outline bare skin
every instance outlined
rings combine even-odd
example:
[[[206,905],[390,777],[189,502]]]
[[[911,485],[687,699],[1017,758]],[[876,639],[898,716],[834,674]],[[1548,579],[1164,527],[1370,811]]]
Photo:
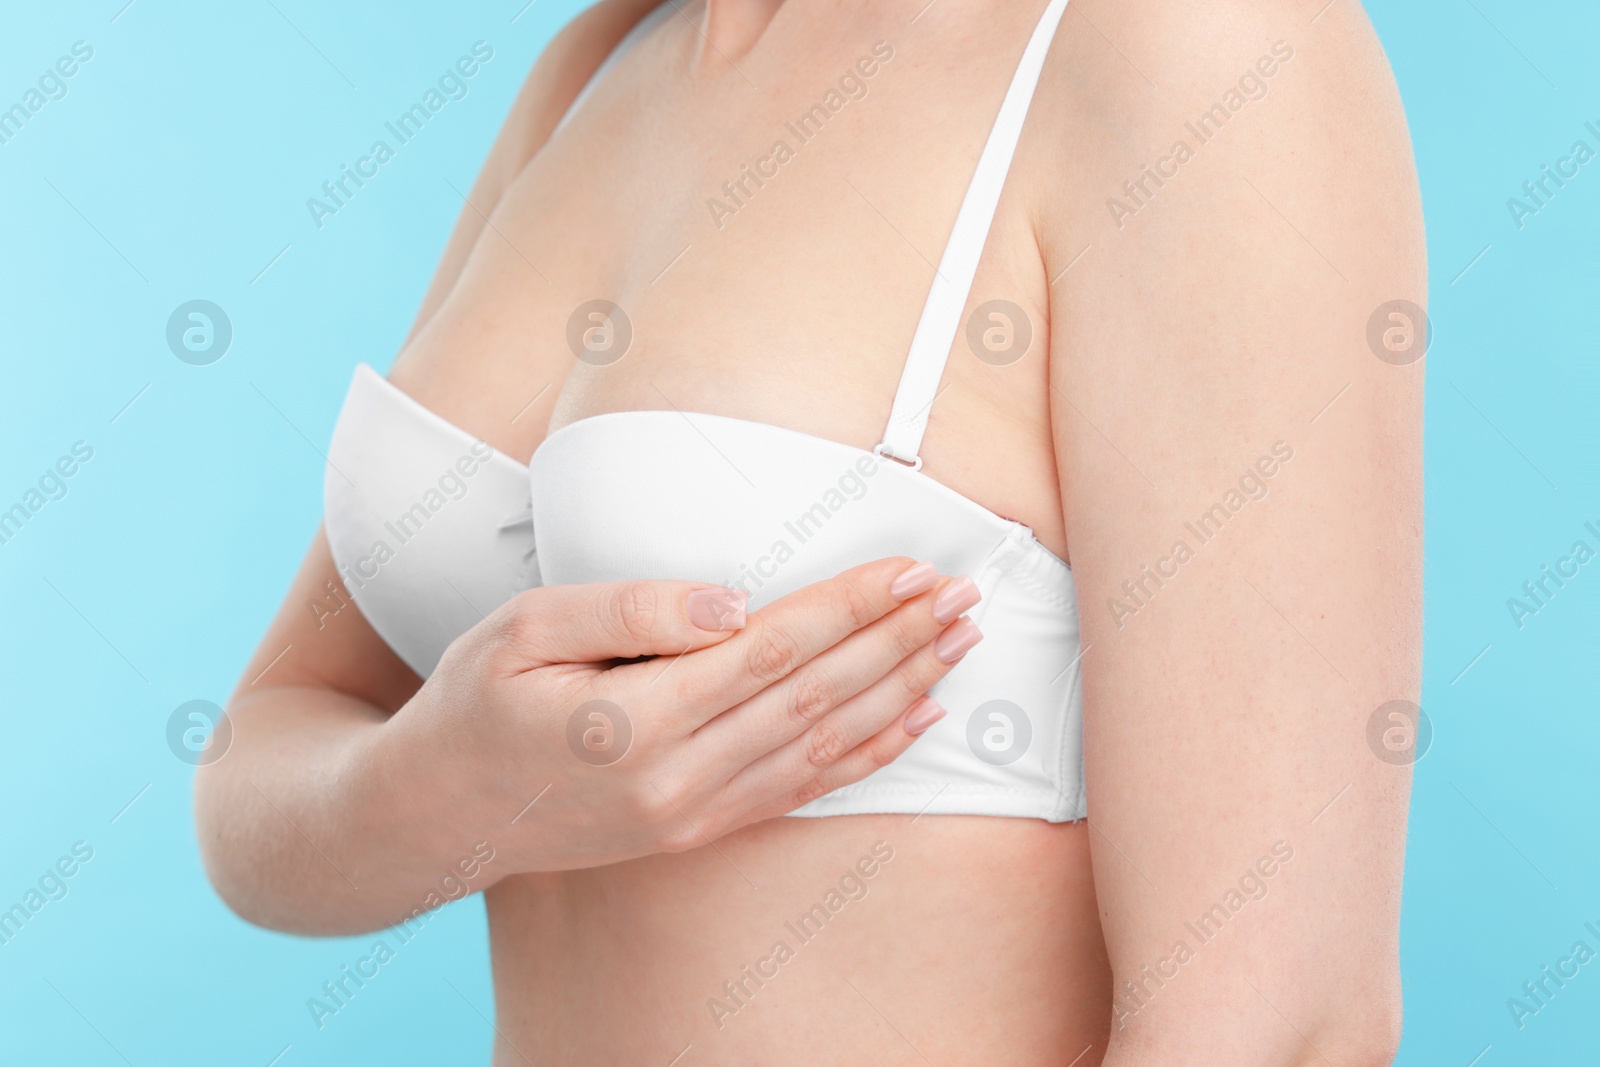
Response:
[[[1398,906],[1409,773],[1373,758],[1364,731],[1373,708],[1419,694],[1421,365],[1390,366],[1366,348],[1371,310],[1398,297],[1425,304],[1424,239],[1403,114],[1377,40],[1356,4],[1117,5],[1074,0],[1057,36],[969,303],[1008,299],[1030,318],[1035,340],[1023,359],[999,367],[957,341],[922,451],[925,474],[1020,523],[1074,567],[1083,628],[1090,825],[972,817],[859,816],[758,821],[705,844],[584,869],[484,873],[497,997],[496,1063],[664,1063],[703,1064],[1235,1064],[1388,1063],[1398,1039]],[[392,380],[430,408],[523,461],[551,429],[598,412],[674,407],[769,422],[869,449],[880,437],[907,345],[971,167],[1042,2],[836,5],[819,0],[688,2],[635,49],[553,141],[547,134],[593,67],[650,3],[604,0],[563,33],[538,63],[472,193]],[[235,696],[239,747],[253,727],[276,738],[251,772],[270,794],[309,748],[345,736],[328,715],[375,725],[413,699],[420,683],[352,612],[309,641],[304,601],[335,573],[320,537],[245,679],[255,679],[287,643],[299,649]],[[879,40],[894,50],[855,99],[731,215],[706,206]],[[856,900],[730,1018],[708,1008],[879,841],[893,850]],[[1294,450],[1253,500],[1152,596],[1123,592],[1280,440]],[[1133,199],[1122,187],[1156,160],[1280,40],[1293,54],[1165,183]],[[622,305],[636,330],[627,358],[604,368],[575,363],[564,339],[572,309],[598,295]],[[338,881],[290,834],[255,863],[201,813],[212,871],[272,868]],[[1202,947],[1185,930],[1281,840],[1292,850],[1253,901]],[[407,912],[398,893],[388,913],[315,914],[314,898],[261,921],[292,929],[375,929]],[[1159,987],[1145,975],[1181,939],[1199,950]],[[423,801],[366,819],[428,818]],[[230,805],[263,805],[203,781]],[[338,799],[380,806],[359,789]]]

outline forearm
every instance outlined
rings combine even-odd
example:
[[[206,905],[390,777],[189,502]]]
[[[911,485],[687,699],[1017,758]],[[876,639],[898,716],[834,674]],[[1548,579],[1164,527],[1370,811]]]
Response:
[[[196,784],[195,807],[202,856],[213,885],[236,914],[261,926],[301,935],[346,935],[384,927],[494,881],[493,845],[432,825],[401,780],[410,772],[395,743],[395,727],[379,709],[337,692],[309,687],[284,687],[238,699],[228,712],[233,734],[225,757],[200,769]]]

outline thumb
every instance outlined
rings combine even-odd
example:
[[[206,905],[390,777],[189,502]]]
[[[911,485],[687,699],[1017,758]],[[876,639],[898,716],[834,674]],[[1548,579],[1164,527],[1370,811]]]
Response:
[[[745,626],[747,598],[745,591],[701,583],[666,580],[634,581],[539,587],[521,593],[507,605],[497,629],[534,666],[555,663],[584,663],[658,655],[674,655],[719,643]]]

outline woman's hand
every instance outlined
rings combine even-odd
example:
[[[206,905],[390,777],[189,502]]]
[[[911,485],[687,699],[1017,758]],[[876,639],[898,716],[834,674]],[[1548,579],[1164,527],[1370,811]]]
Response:
[[[960,617],[980,596],[971,579],[941,579],[930,564],[890,558],[800,590],[746,619],[743,593],[689,582],[655,581],[539,588],[521,594],[455,642],[421,690],[384,726],[377,767],[432,851],[483,839],[495,848],[494,876],[585,867],[699,846],[744,825],[787,812],[891,762],[944,713],[925,693],[981,638],[973,621]]]
[[[980,637],[973,622],[957,617],[979,600],[970,579],[941,580],[931,565],[898,558],[873,563],[804,589],[745,619],[743,598],[714,586],[665,581],[539,588],[522,593],[456,641],[421,688],[405,688],[405,668],[357,613],[343,613],[326,632],[311,629],[298,605],[334,578],[325,540],[318,537],[282,611],[227,709],[233,740],[224,757],[199,769],[195,805],[202,854],[216,890],[239,915],[262,926],[304,934],[345,934],[381,928],[511,874],[585,867],[699,845],[748,823],[783,814],[892,760],[944,713],[924,694]]]
[[[931,564],[882,559],[794,593],[745,620],[744,593],[690,582],[646,581],[531,588],[458,639],[423,688],[387,723],[379,757],[382,771],[429,837],[491,841],[497,874],[574,869],[702,845],[744,825],[784,813],[888,764],[945,713],[926,693],[981,637],[974,622],[959,615],[979,600],[972,579],[940,579]]]

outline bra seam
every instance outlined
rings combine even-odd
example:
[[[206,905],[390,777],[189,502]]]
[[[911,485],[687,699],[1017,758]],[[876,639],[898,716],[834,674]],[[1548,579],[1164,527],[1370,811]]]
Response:
[[[1020,548],[1017,557],[1007,571],[1008,576],[1059,608],[1075,609],[1075,599],[1058,590],[1037,573],[1041,562],[1071,583],[1073,579],[1071,568],[1052,553],[1036,538],[1028,527],[1008,519],[1014,528],[1006,536]]]
[[[987,575],[994,574],[994,585],[985,592],[984,615],[988,610],[1001,583],[1010,582],[1023,594],[1031,593],[1076,620],[1076,612],[1070,599],[1049,588],[1036,572],[1038,558],[1053,561],[1067,570],[1070,581],[1070,571],[1039,542],[1025,525],[1007,519],[1011,527],[990,552],[978,569],[975,579],[982,586]],[[1070,783],[1081,789],[1081,779],[1075,782],[1069,777],[1067,767],[1070,730],[1073,725],[1074,688],[1077,684],[1078,662],[1070,667],[1071,676],[1066,687],[1048,709],[1050,719],[1061,723],[1053,757],[1049,757],[1042,770],[1052,795],[1049,810],[1056,816],[1065,816],[1071,799],[1066,788]],[[1076,722],[1081,750],[1081,710]],[[1044,790],[1027,790],[1043,795]],[[973,621],[983,624],[981,615]]]

